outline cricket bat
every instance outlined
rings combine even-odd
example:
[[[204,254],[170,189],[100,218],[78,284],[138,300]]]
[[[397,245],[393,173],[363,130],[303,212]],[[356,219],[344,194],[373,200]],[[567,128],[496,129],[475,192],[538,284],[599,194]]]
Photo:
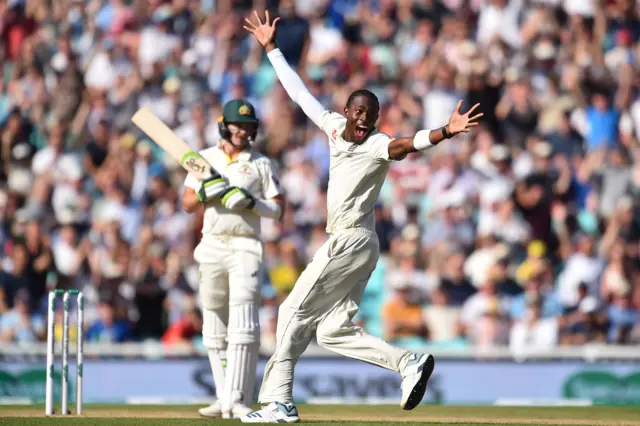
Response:
[[[200,180],[204,180],[212,175],[211,171],[211,167],[203,157],[194,151],[154,114],[147,107],[142,107],[132,116],[132,122],[143,131],[158,145],[181,165],[186,170]]]

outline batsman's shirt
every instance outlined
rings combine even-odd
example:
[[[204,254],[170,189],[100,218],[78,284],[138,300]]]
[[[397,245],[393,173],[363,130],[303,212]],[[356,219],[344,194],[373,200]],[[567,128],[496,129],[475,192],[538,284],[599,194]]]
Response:
[[[391,160],[388,151],[389,144],[393,139],[384,133],[380,133],[375,130],[360,144],[345,141],[342,136],[347,120],[343,115],[329,111],[324,111],[317,121],[318,126],[329,136],[330,152],[330,167],[327,200],[328,217],[327,222],[327,233],[334,233],[344,229],[360,227],[375,231],[374,207],[387,174]]]
[[[243,151],[233,162],[220,147],[216,146],[201,151],[200,155],[217,171],[229,181],[230,185],[243,188],[257,199],[270,199],[282,194],[276,170],[272,162],[265,155],[249,150]],[[222,206],[221,201],[217,198],[206,203],[203,224],[203,241],[209,236],[222,235],[229,236],[260,237],[260,226],[261,220],[258,215],[248,210],[232,211]],[[190,173],[185,180],[185,186],[198,192],[202,182]]]

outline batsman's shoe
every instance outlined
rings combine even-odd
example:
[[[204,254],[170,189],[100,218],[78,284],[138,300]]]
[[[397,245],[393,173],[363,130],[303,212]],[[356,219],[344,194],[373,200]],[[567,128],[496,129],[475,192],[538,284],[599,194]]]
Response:
[[[240,403],[235,403],[230,413],[224,412],[222,414],[222,419],[239,419],[253,412],[253,409],[250,407]]]
[[[200,416],[212,418],[218,418],[222,417],[222,410],[221,403],[218,399],[216,402],[207,407],[199,408],[198,413]]]
[[[241,418],[241,422],[246,423],[298,423],[300,420],[297,409],[293,403],[289,403],[285,404],[277,402],[273,402],[257,411],[255,411]]]
[[[402,397],[400,407],[406,410],[413,410],[422,400],[426,391],[427,383],[434,369],[434,359],[432,355],[426,354],[412,354],[402,372],[403,381],[401,385],[402,393]]]

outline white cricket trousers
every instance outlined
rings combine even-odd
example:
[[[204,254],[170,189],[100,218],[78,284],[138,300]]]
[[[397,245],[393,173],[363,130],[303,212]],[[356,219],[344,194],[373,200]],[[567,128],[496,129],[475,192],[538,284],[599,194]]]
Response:
[[[203,309],[203,343],[208,352],[217,393],[221,403],[223,411],[228,412],[237,403],[249,405],[253,402],[260,335],[258,310],[260,305],[260,279],[263,251],[262,243],[258,239],[243,237],[215,236],[206,235],[197,247],[194,256],[200,264],[200,299]]]
[[[292,291],[280,307],[277,328],[277,345],[273,355],[266,366],[259,397],[259,403],[280,402],[292,402],[294,367],[297,360],[307,347],[314,333],[320,346],[340,354],[399,372],[403,363],[409,358],[410,352],[392,346],[380,339],[367,334],[363,329],[353,324],[352,320],[357,312],[368,280],[376,266],[379,255],[379,243],[376,233],[362,228],[353,228],[333,234],[317,252],[297,281]]]

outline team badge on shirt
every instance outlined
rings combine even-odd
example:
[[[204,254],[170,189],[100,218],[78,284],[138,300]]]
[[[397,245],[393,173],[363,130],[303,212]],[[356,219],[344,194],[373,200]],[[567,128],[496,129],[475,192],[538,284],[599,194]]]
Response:
[[[251,167],[248,165],[243,165],[238,169],[238,173],[243,175],[247,175],[248,176],[252,174]]]

